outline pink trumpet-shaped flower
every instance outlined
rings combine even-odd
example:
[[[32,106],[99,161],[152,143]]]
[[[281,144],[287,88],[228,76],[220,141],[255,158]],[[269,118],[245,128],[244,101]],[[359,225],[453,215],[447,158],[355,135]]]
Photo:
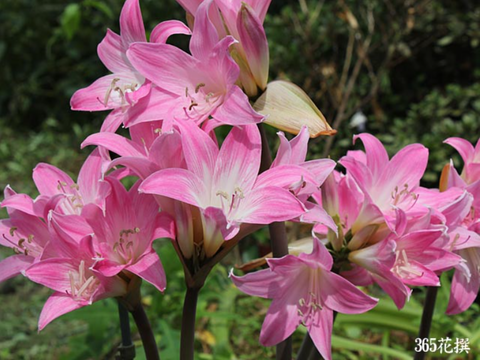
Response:
[[[55,290],[45,304],[39,319],[39,330],[43,329],[46,325],[59,316],[105,298],[125,295],[127,291],[127,283],[118,276],[107,278],[93,268],[98,260],[93,245],[92,236],[86,236],[73,247],[73,239],[68,239],[62,247],[57,249],[58,257],[45,260],[34,264],[26,270],[26,276],[33,281]]]
[[[135,42],[146,42],[145,31],[139,4],[139,0],[127,0],[124,5],[120,17],[120,36],[108,29],[107,34],[98,47],[98,55],[102,62],[112,73],[97,80],[88,87],[77,91],[72,97],[71,102],[71,106],[73,110],[82,110],[93,111],[113,109],[132,105],[140,99],[148,94],[150,90],[150,84],[145,82],[145,78],[134,68],[126,56],[126,52],[131,44]]]
[[[107,178],[112,187],[112,192],[106,200],[106,209],[104,214],[97,206],[86,206],[83,216],[91,227],[94,234],[93,239],[98,261],[94,267],[104,276],[111,277],[123,271],[134,274],[151,283],[161,291],[165,290],[166,284],[165,274],[160,259],[152,247],[154,239],[166,237],[174,238],[173,223],[170,217],[164,213],[159,213],[158,205],[152,196],[138,193],[138,183],[127,192],[119,180]],[[65,222],[60,227],[68,227],[68,218],[61,219],[57,216],[58,222]]]
[[[480,140],[475,148],[466,140],[459,138],[450,138],[444,141],[455,148],[460,154],[465,163],[460,176],[451,162],[445,167],[441,178],[447,183],[443,184],[448,188],[457,187],[466,190],[471,200],[465,212],[459,209],[460,202],[453,203],[443,209],[443,212],[454,215],[454,217],[448,216],[447,219],[449,227],[450,241],[449,245],[451,250],[462,257],[464,261],[457,266],[452,282],[450,298],[446,313],[451,314],[461,313],[469,308],[477,296],[480,288]]]
[[[21,273],[33,263],[41,260],[44,250],[50,239],[50,235],[46,224],[37,217],[18,210],[7,208],[10,218],[6,219],[0,220],[0,245],[11,248],[15,251],[16,255],[8,257],[0,262],[0,282],[18,275]],[[7,199],[15,194],[8,186],[5,190],[5,198]]]
[[[19,210],[35,216],[46,218],[49,210],[54,209],[58,212],[68,215],[80,215],[84,206],[88,204],[94,204],[103,210],[105,199],[110,191],[110,185],[102,180],[102,168],[105,161],[101,157],[98,149],[95,149],[86,160],[80,170],[77,183],[74,182],[69,175],[54,166],[43,163],[38,164],[33,171],[33,179],[40,195],[34,202],[28,195],[20,194],[14,194],[3,201],[1,206]]]
[[[195,24],[190,44],[191,55],[169,44],[156,44],[138,43],[131,46],[127,53],[129,60],[141,74],[154,83],[157,87],[166,91],[170,96],[153,99],[149,105],[157,109],[157,119],[163,119],[162,131],[171,131],[174,122],[182,120],[190,120],[199,124],[211,117],[211,122],[216,125],[221,124],[240,125],[260,122],[264,117],[255,112],[250,105],[247,97],[236,84],[239,74],[238,66],[229,55],[229,47],[236,41],[230,36],[219,40],[217,32],[209,19],[208,12],[211,5],[211,0],[207,0],[200,5],[197,12]],[[127,125],[134,124],[140,121],[132,118]]]
[[[268,224],[275,221],[282,221],[294,218],[304,213],[306,208],[287,190],[274,184],[275,180],[271,179],[260,184],[256,182],[260,166],[261,148],[261,141],[258,129],[254,124],[232,129],[219,150],[217,144],[204,132],[192,123],[185,122],[181,125],[182,145],[187,169],[166,169],[155,173],[146,179],[139,188],[141,192],[165,196],[199,208],[204,232],[203,245],[207,256],[211,256],[220,248],[224,241],[233,238],[239,230],[241,223],[260,224]],[[299,167],[295,167],[298,180],[305,171]],[[266,176],[268,171],[261,175]]]
[[[250,295],[273,299],[272,303],[265,318],[260,335],[260,342],[265,346],[272,346],[286,339],[301,324],[306,327],[316,347],[325,359],[331,359],[331,337],[333,321],[333,311],[349,314],[356,314],[368,311],[376,305],[378,300],[370,297],[365,294],[348,281],[331,271],[333,260],[328,251],[318,239],[314,237],[313,250],[311,254],[302,253],[298,256],[288,255],[278,259],[266,259],[270,269],[262,270],[239,277],[231,275],[232,280],[241,291]]]

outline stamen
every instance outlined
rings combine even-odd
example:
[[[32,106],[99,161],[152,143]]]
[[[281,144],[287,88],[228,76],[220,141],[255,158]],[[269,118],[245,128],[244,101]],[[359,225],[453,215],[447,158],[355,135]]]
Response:
[[[114,78],[110,86],[105,95],[104,102],[104,106],[107,107],[108,105],[108,101],[111,95],[111,92],[116,89],[117,89],[116,84],[120,79],[118,78]]]
[[[188,109],[190,111],[194,108],[192,107],[198,106],[198,103],[197,103],[192,100],[190,105]]]
[[[72,271],[70,271],[68,272],[70,281],[71,289],[71,294],[74,298],[76,295],[76,290],[74,276]]]
[[[93,276],[90,276],[81,287],[78,291],[78,292],[77,296],[80,297],[83,293],[89,286],[92,282],[93,282],[94,278]]]
[[[200,88],[205,86],[205,84],[203,83],[199,83],[195,88],[195,93],[199,93],[197,92],[201,89]]]
[[[14,233],[18,228],[14,226],[15,227],[11,227],[9,230],[10,236],[12,236],[13,238],[14,234]]]

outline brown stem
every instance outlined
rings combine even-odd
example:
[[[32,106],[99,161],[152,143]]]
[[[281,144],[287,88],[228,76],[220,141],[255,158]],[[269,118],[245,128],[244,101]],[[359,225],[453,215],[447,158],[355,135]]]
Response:
[[[184,303],[182,319],[181,337],[180,360],[193,360],[194,358],[195,323],[196,312],[199,288],[193,288],[187,287]]]
[[[438,287],[427,287],[427,292],[421,321],[418,338],[423,339],[428,338],[429,336],[435,305],[438,289]],[[414,360],[421,360],[425,359],[426,353],[421,351],[415,353]]]
[[[140,302],[130,311],[135,322],[141,338],[147,360],[160,360],[158,349],[154,335],[150,323],[143,307]]]

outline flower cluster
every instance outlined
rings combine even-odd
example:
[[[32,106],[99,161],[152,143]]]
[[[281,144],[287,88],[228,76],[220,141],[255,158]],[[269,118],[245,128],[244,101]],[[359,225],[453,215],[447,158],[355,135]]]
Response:
[[[468,309],[480,288],[480,148],[456,137],[445,141],[458,150],[466,163],[460,176],[451,162],[443,171],[440,189],[427,189],[419,185],[428,161],[428,150],[420,144],[409,145],[390,159],[383,145],[373,135],[361,134],[353,138],[362,142],[366,151],[351,151],[338,161],[345,171],[334,170],[337,163],[329,159],[306,160],[309,137],[334,133],[308,96],[291,83],[277,81],[267,84],[269,59],[267,39],[262,25],[270,1],[178,0],[187,12],[188,26],[178,21],[165,21],[156,26],[147,41],[138,0],[126,0],[120,18],[120,36],[109,30],[98,48],[98,56],[111,73],[72,95],[71,104],[73,110],[97,111],[110,110],[100,131],[87,137],[82,146],[97,146],[82,166],[76,183],[60,169],[41,163],[33,170],[33,179],[40,195],[35,199],[7,188],[1,206],[6,208],[10,217],[0,221],[0,244],[11,248],[17,253],[0,262],[0,282],[20,274],[55,291],[44,306],[39,323],[40,330],[57,316],[108,297],[126,298],[138,288],[140,278],[153,284],[160,292],[166,289],[166,276],[152,243],[157,238],[170,238],[184,266],[188,282],[200,274],[208,274],[212,259],[261,226],[289,220],[311,225],[312,237],[292,245],[290,253],[280,258],[267,259],[268,268],[242,276],[230,275],[233,282],[246,294],[274,299],[263,323],[260,342],[267,347],[287,339],[300,324],[306,327],[321,356],[331,359],[331,336],[334,313],[356,314],[371,310],[379,301],[358,288],[378,284],[401,309],[408,300],[412,286],[439,286],[439,273],[455,268],[448,313],[454,314]],[[267,144],[258,124],[265,122],[298,135],[289,141],[283,132],[278,133],[280,144],[274,161],[265,161]],[[173,33],[191,36],[189,54],[166,42]],[[223,125],[232,125],[221,145],[214,130]],[[138,179],[127,191],[122,180],[129,175]],[[128,129],[129,137],[115,133],[122,126]]]

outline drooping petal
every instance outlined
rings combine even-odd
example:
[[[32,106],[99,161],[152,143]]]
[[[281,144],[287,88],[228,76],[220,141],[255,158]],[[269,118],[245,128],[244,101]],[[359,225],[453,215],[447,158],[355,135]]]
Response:
[[[28,268],[25,272],[27,277],[31,280],[59,292],[65,293],[65,291],[71,289],[71,285],[69,277],[69,272],[72,271],[77,272],[79,267],[74,265],[73,260],[58,258],[56,259],[48,259],[35,264]]]
[[[333,311],[326,308],[319,311],[315,311],[312,319],[308,327],[308,332],[315,346],[325,360],[331,360],[331,340],[333,324]]]
[[[171,35],[179,34],[190,35],[191,31],[185,24],[177,20],[171,20],[162,22],[155,27],[152,31],[150,37],[150,42],[155,43],[166,43],[168,39]]]
[[[58,317],[72,311],[87,305],[87,302],[76,301],[66,294],[61,292],[56,292],[51,295],[44,305],[39,320],[38,326],[39,332],[47,325],[52,321]]]
[[[145,150],[138,144],[120,135],[112,133],[106,132],[101,132],[89,136],[82,142],[81,146],[82,148],[91,145],[95,145],[104,147],[109,150],[121,156],[125,156],[138,157],[142,158],[146,157]]]
[[[238,86],[233,86],[226,96],[221,106],[217,107],[215,111],[213,111],[211,115],[214,119],[223,123],[235,126],[260,123],[264,118],[264,116],[254,111],[250,105],[247,97]]]
[[[444,143],[448,144],[456,149],[459,153],[463,160],[465,164],[468,164],[473,161],[473,159],[475,155],[475,150],[472,144],[468,141],[464,139],[456,137],[452,137],[445,140]]]
[[[159,257],[154,251],[152,251],[144,256],[137,260],[135,264],[128,266],[128,270],[133,273],[155,286],[159,291],[163,292],[166,287],[166,278],[164,270]]]
[[[248,295],[271,299],[279,296],[280,289],[280,285],[279,283],[280,279],[278,275],[270,269],[265,269],[250,273],[243,276],[235,276],[232,271],[229,276],[237,288]]]

